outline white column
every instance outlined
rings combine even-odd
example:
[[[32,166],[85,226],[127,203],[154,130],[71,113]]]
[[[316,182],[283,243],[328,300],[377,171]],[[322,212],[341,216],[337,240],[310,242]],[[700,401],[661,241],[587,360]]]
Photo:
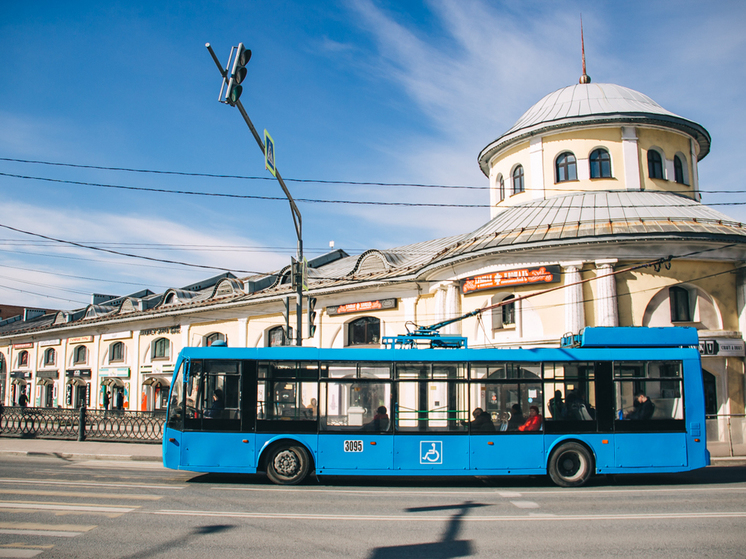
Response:
[[[244,348],[247,347],[247,330],[248,318],[244,317],[237,320],[238,328],[238,339],[236,342],[236,347]],[[321,313],[317,311],[317,317],[319,317]],[[319,318],[317,318],[318,323]]]
[[[600,260],[595,261],[598,279],[596,280],[597,288],[597,297],[595,302],[596,318],[596,326],[619,326],[618,313],[618,307],[616,287],[616,276],[610,275],[613,271],[613,265],[617,262],[617,258],[616,259]]]
[[[434,311],[435,315],[434,318],[433,323],[437,323],[445,320],[445,290],[443,285],[438,285],[435,290]]]
[[[401,300],[402,306],[404,313],[404,317],[405,323],[410,322],[417,323],[416,309],[417,303],[419,299],[419,295],[409,297],[402,297]]]
[[[582,262],[561,263],[564,273],[564,282],[567,287],[564,289],[565,295],[565,333],[578,334],[581,329],[585,326],[582,285],[569,285],[581,281],[580,271],[582,267]]]
[[[531,170],[531,184],[526,186],[531,189],[531,197],[537,199],[546,199],[544,178],[543,161],[543,141],[541,136],[531,138],[529,147]]]
[[[701,195],[699,191],[698,170],[698,164],[696,148],[697,146],[694,139],[690,139],[690,151],[691,169],[691,173],[690,182],[695,194],[694,200],[701,201]]]
[[[737,306],[739,329],[746,336],[746,270],[741,269],[737,272],[736,281],[736,286]],[[738,262],[737,265],[742,266],[745,262]]]
[[[635,127],[622,127],[622,133],[623,163],[626,186],[626,190],[641,190],[640,169],[638,142]]]
[[[458,282],[453,282],[447,286],[446,290],[445,305],[445,320],[458,317],[461,313],[461,307],[460,286]],[[446,326],[444,333],[451,335],[461,335],[461,321]]]
[[[579,181],[590,180],[590,167],[588,158],[577,158],[577,177]]]

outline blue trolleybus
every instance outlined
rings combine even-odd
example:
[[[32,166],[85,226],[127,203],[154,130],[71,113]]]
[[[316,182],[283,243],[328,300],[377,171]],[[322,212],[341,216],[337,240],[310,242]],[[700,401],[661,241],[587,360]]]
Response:
[[[200,472],[265,473],[275,484],[297,484],[310,475],[486,476],[547,474],[560,486],[581,486],[594,474],[678,472],[704,467],[710,463],[706,447],[703,385],[697,334],[693,328],[586,328],[580,335],[567,337],[559,348],[517,349],[405,349],[395,343],[384,349],[325,349],[298,347],[250,348],[209,347],[184,349],[180,354],[173,379],[163,443],[163,460],[166,467]]]

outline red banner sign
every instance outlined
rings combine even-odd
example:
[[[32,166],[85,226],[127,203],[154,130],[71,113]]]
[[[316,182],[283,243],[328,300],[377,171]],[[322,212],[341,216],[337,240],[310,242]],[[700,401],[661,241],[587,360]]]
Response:
[[[358,312],[363,312],[386,309],[391,309],[396,308],[397,299],[385,299],[383,300],[379,300],[353,303],[326,308],[327,312],[330,316]]]
[[[547,266],[517,269],[497,272],[473,277],[462,280],[462,293],[465,294],[472,292],[497,288],[532,284],[535,283],[554,283],[560,281],[560,266],[554,265],[552,266]]]

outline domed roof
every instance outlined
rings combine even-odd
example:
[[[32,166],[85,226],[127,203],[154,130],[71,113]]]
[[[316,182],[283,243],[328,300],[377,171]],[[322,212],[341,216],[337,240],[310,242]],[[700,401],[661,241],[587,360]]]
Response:
[[[677,115],[665,109],[646,95],[631,89],[613,84],[582,83],[560,89],[546,96],[534,105],[505,133],[481,151],[479,158],[479,162],[484,174],[489,175],[488,160],[506,145],[517,140],[549,131],[584,124],[594,124],[615,122],[624,123],[646,123],[662,125],[682,131],[696,139],[700,146],[699,161],[709,152],[711,139],[708,132],[700,125]]]

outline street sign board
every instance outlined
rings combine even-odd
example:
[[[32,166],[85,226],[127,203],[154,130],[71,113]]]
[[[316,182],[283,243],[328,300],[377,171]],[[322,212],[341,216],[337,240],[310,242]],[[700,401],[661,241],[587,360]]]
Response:
[[[276,171],[275,148],[274,142],[266,129],[264,131],[265,153],[265,166],[276,178]]]

